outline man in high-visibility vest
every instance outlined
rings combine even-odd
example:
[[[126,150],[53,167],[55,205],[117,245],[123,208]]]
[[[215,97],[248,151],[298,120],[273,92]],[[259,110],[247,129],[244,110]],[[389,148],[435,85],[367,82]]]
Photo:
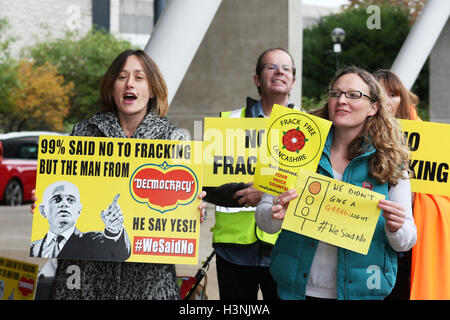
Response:
[[[255,207],[260,200],[263,193],[253,188],[251,184],[239,183],[231,183],[215,188],[204,188],[207,192],[206,201],[216,204],[215,223],[213,230],[213,244],[216,254],[216,263],[220,300],[257,300],[259,288],[265,300],[277,299],[276,285],[269,272],[270,254],[272,247],[276,240],[278,234],[272,235],[263,232],[257,227],[254,216]],[[257,101],[247,96],[246,107],[221,113],[221,117],[244,118],[269,117],[274,104],[284,105],[292,108],[295,106],[289,103],[289,95],[294,85],[296,69],[292,56],[283,48],[272,48],[262,52],[257,61],[256,70],[253,79],[261,98]]]

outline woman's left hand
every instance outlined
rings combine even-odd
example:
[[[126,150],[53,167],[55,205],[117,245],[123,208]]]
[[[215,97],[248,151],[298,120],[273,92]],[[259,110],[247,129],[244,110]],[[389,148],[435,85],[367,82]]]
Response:
[[[206,216],[206,202],[202,201],[203,202],[199,205],[198,210],[199,210],[201,215],[200,216],[200,221],[201,223],[205,220]],[[206,195],[206,193],[207,192],[203,191],[199,194],[198,198],[202,200]]]
[[[405,221],[406,216],[404,207],[392,201],[382,199],[379,201],[378,208],[383,209],[383,213],[382,215],[386,220],[386,224],[387,230],[391,232],[395,232],[399,230],[403,225]]]
[[[298,195],[295,189],[291,189],[287,191],[275,197],[274,197],[273,201],[272,212],[272,218],[274,219],[283,220],[287,211],[288,206],[291,200],[292,200],[298,197]]]

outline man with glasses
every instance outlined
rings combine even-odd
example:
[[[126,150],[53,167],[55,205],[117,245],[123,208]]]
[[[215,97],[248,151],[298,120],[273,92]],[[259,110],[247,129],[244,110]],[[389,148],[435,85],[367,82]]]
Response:
[[[129,258],[131,251],[130,241],[126,232],[123,226],[123,215],[118,202],[119,195],[117,194],[110,206],[101,212],[101,217],[105,226],[104,232],[91,232],[83,233],[75,227],[76,223],[81,213],[82,207],[79,190],[74,184],[66,181],[59,181],[50,185],[44,190],[43,201],[39,206],[39,210],[43,217],[46,218],[49,224],[49,230],[44,237],[31,243],[30,256],[34,257],[59,258],[74,258],[94,260],[119,261],[123,261]]]
[[[213,244],[216,254],[216,262],[220,299],[225,300],[258,300],[258,290],[261,289],[263,299],[270,300],[277,299],[276,285],[269,272],[270,254],[272,247],[276,240],[277,235],[270,235],[258,229],[254,217],[255,208],[263,193],[249,184],[235,182],[215,188],[204,188],[207,192],[206,201],[216,204],[215,216],[216,220],[213,230]],[[296,69],[292,56],[284,48],[271,48],[261,53],[257,60],[255,73],[253,80],[257,88],[260,99],[256,100],[247,96],[246,107],[221,113],[221,117],[228,118],[260,118],[269,117],[274,104],[284,105],[294,109],[294,105],[289,102],[289,95],[295,82]],[[235,228],[229,229],[228,227],[237,225],[243,226],[236,235]]]

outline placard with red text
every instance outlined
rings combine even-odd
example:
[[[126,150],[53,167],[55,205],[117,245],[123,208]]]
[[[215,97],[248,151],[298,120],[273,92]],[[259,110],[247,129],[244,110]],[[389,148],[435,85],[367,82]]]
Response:
[[[202,142],[182,141],[57,136],[56,136],[40,136],[36,192],[38,200],[34,211],[31,241],[31,256],[43,257],[72,258],[91,260],[160,263],[183,264],[197,264],[200,228],[200,213],[197,208],[201,202],[198,198],[202,183]],[[66,238],[59,242],[58,238],[60,234]]]

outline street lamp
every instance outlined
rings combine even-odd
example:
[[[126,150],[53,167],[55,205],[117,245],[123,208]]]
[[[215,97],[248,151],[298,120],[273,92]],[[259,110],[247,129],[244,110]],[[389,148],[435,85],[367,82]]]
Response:
[[[340,60],[340,56],[342,51],[342,47],[341,44],[345,39],[345,32],[342,28],[336,27],[338,28],[333,29],[331,33],[331,38],[333,42],[333,52],[336,59],[336,70],[340,69],[339,68]]]

